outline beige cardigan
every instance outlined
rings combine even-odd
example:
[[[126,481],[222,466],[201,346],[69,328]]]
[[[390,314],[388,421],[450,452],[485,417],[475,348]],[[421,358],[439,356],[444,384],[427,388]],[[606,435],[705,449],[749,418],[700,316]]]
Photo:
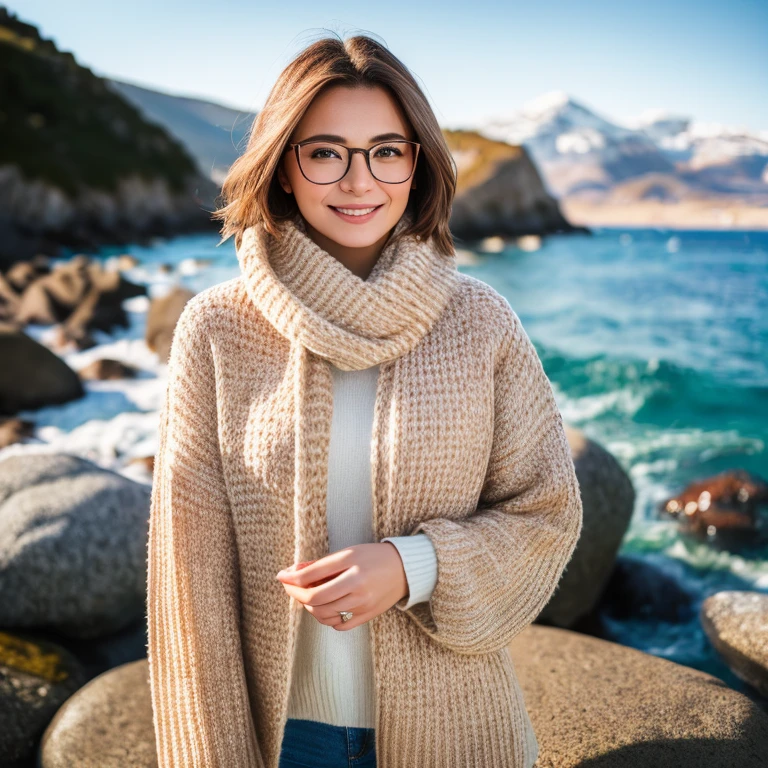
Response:
[[[366,282],[308,240],[300,223],[277,246],[266,232],[251,230],[238,251],[244,274],[199,293],[186,306],[174,333],[151,505],[148,574],[149,670],[160,767],[277,768],[283,735],[300,603],[290,598],[274,574],[294,561],[327,555],[325,496],[332,401],[329,359],[350,370],[380,363],[371,452],[375,538],[427,533],[438,555],[438,579],[430,601],[403,608],[404,601],[369,621],[376,693],[376,751],[379,768],[529,768],[536,759],[537,745],[507,645],[533,621],[551,597],[581,533],[582,507],[574,466],[552,389],[531,341],[507,300],[485,283],[459,272],[427,244],[409,240],[388,246]]]

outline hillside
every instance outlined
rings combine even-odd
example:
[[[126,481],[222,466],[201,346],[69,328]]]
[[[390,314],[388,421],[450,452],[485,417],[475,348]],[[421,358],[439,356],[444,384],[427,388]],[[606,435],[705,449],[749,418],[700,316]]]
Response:
[[[41,248],[48,250],[56,243],[86,248],[106,239],[118,241],[141,234],[204,225],[208,215],[200,208],[200,201],[213,197],[214,187],[200,175],[195,161],[178,140],[160,126],[148,122],[137,109],[76,60],[71,53],[59,51],[52,41],[43,39],[37,29],[0,7],[0,236],[0,257],[11,258]]]

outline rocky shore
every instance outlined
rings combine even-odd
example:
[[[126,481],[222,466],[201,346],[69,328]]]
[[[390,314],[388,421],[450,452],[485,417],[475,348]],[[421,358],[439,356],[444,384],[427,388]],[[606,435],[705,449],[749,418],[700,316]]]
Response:
[[[144,483],[65,451],[14,451],[0,449],[0,583],[0,707],[0,764],[11,767],[156,766],[146,655],[146,563],[152,455],[143,458]],[[628,475],[607,451],[576,429],[566,428],[584,502],[584,533],[554,596],[535,622],[509,645],[540,745],[539,768],[594,765],[761,766],[768,737],[768,659],[762,629],[768,622],[766,598],[725,592],[710,598],[702,608],[701,621],[712,643],[748,687],[749,695],[733,689],[715,677],[603,639],[602,615],[606,608],[637,613],[650,598],[669,611],[669,621],[693,609],[685,595],[640,564],[617,555],[632,514],[636,494]],[[94,323],[108,328],[119,321],[120,295],[144,296],[143,286],[127,281],[118,268],[137,264],[127,254],[110,271],[80,257],[47,272],[41,264],[26,273],[24,288],[6,308],[6,327],[0,335],[6,350],[21,349],[8,363],[17,375],[0,383],[8,425],[19,407],[79,397],[84,382],[115,379],[136,374],[118,361],[103,360],[79,371],[68,370],[56,352],[24,335],[25,317],[62,329],[58,337],[63,344],[88,346]],[[660,509],[695,535],[700,515],[704,525],[743,530],[763,489],[760,479],[738,474],[683,489]],[[192,292],[177,287],[149,301],[144,342],[161,361],[166,359],[175,321]],[[6,445],[24,448],[36,432],[29,421],[6,438]],[[46,364],[22,366],[37,344],[50,358]],[[6,287],[20,285],[21,268],[3,274]]]

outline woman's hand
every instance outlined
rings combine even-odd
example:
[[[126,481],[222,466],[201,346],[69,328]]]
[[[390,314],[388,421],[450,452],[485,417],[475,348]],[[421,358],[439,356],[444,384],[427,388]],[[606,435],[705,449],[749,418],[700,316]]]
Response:
[[[350,546],[314,561],[295,564],[277,574],[287,593],[302,604],[320,623],[341,631],[353,629],[387,610],[408,594],[407,578],[397,548],[388,541]],[[338,611],[351,611],[354,615],[349,621],[343,622]]]

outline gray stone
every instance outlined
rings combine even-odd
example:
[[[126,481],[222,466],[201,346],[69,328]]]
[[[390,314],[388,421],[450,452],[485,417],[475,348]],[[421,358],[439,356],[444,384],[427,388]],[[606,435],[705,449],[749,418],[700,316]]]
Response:
[[[0,331],[0,355],[2,362],[0,369],[0,415],[14,415],[20,411],[65,403],[83,396],[85,392],[77,374],[56,354],[21,331],[5,326]]]
[[[146,590],[146,556],[150,495],[149,487],[102,468],[82,458],[65,454],[29,454],[9,456],[0,462],[0,595],[0,626],[51,628],[69,637],[97,637],[117,631],[144,614]]]
[[[582,532],[575,551],[552,598],[536,620],[562,627],[572,627],[577,620],[590,613],[597,604],[610,578],[622,540],[630,523],[634,506],[635,494],[630,478],[613,456],[578,430],[566,425],[565,430],[569,442],[580,487],[584,512]]]

